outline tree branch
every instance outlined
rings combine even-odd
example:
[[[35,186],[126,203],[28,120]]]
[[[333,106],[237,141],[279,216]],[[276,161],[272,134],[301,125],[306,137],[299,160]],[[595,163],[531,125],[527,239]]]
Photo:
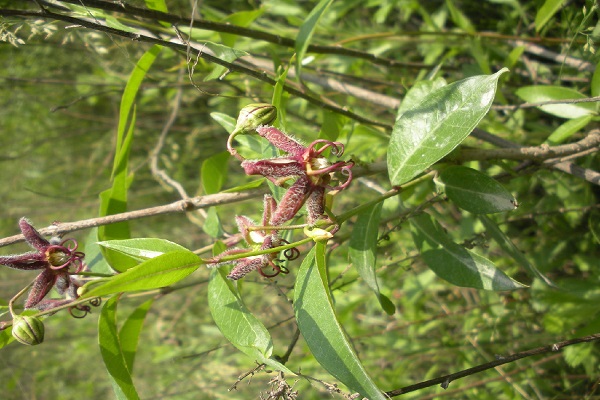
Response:
[[[392,397],[440,384],[443,388],[447,388],[452,381],[490,369],[497,367],[497,366],[513,362],[517,360],[541,354],[557,352],[565,347],[581,343],[592,342],[600,340],[600,333],[578,338],[556,343],[548,346],[540,347],[506,356],[498,356],[497,360],[451,374],[425,381],[398,389],[386,392],[387,396]]]

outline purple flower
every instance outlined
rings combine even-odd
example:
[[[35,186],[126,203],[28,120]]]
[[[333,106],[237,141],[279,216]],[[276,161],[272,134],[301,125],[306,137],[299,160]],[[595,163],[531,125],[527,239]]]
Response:
[[[324,205],[326,188],[337,191],[345,189],[350,183],[352,179],[351,167],[355,164],[351,161],[331,163],[323,154],[326,149],[331,149],[331,153],[339,157],[343,154],[344,148],[342,143],[320,139],[314,141],[307,147],[274,127],[268,126],[261,126],[256,128],[256,132],[276,147],[289,154],[282,157],[259,160],[243,160],[241,165],[247,175],[262,175],[277,185],[281,186],[289,179],[297,178],[282,198],[279,205],[272,215],[268,224],[278,226],[293,218],[304,204],[307,203],[308,223],[313,226],[325,213]],[[340,172],[348,177],[346,181],[336,186],[330,185],[333,172]]]
[[[67,239],[59,242],[55,239],[47,240],[35,229],[27,219],[21,217],[19,225],[27,243],[35,250],[24,254],[0,256],[0,265],[4,265],[10,268],[22,270],[41,270],[41,272],[35,279],[25,304],[25,309],[34,308],[40,310],[46,310],[67,304],[78,297],[77,290],[82,284],[71,275],[70,267],[72,266],[75,274],[84,271],[86,267],[83,261],[85,254],[77,250],[78,244],[74,239]],[[66,299],[43,299],[53,287],[57,288],[59,294],[66,294]],[[81,305],[74,307],[86,313],[90,311],[89,306]]]
[[[281,273],[288,273],[287,269],[275,263],[277,260],[277,253],[269,253],[260,255],[245,257],[234,260],[223,262],[219,260],[226,256],[245,253],[252,250],[265,250],[280,246],[288,242],[281,238],[276,230],[269,231],[257,229],[257,224],[249,218],[245,216],[237,216],[236,221],[240,232],[251,249],[242,249],[236,248],[230,249],[207,261],[209,266],[216,267],[233,262],[234,267],[227,277],[232,280],[238,280],[256,269],[262,276],[269,277],[273,277]],[[262,226],[267,226],[272,218],[272,213],[277,207],[276,201],[269,195],[265,195],[264,200],[264,210],[262,222]],[[284,256],[289,260],[297,258],[299,254],[298,249],[295,248],[284,251]],[[268,274],[262,270],[267,267],[272,267],[274,274]]]

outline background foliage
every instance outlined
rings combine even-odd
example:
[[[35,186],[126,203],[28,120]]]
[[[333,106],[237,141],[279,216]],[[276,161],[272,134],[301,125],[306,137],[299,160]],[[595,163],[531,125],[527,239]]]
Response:
[[[394,123],[432,89],[467,78],[511,69],[499,77],[496,100],[477,128],[518,146],[561,145],[581,140],[597,127],[597,102],[539,106],[524,105],[550,100],[585,99],[600,95],[600,76],[597,72],[598,9],[594,2],[356,1],[329,2],[261,1],[168,1],[168,13],[182,17],[178,32],[225,61],[240,65],[254,71],[227,70],[182,49],[164,47],[140,74],[127,171],[113,167],[128,127],[119,125],[123,94],[137,63],[152,44],[57,19],[52,13],[104,24],[119,31],[165,40],[178,40],[171,23],[110,8],[103,2],[75,1],[0,3],[0,138],[2,170],[0,236],[15,235],[18,219],[26,215],[38,227],[96,217],[102,209],[99,194],[110,188],[125,197],[127,211],[171,203],[182,198],[152,167],[153,162],[191,196],[209,194],[250,182],[237,163],[224,157],[227,122],[250,102],[271,102],[287,75],[289,91],[281,92],[280,122],[284,129],[307,142],[319,136],[345,142],[347,155],[368,172],[335,198],[333,212],[339,215],[378,197],[392,186],[384,164],[398,155],[387,151]],[[468,150],[492,150],[499,142],[477,136],[467,138],[456,153],[431,167],[442,174],[425,180],[348,220],[327,247],[327,273],[337,316],[369,375],[381,390],[392,390],[475,366],[512,353],[599,332],[599,188],[597,147],[568,161],[578,165],[565,172],[541,163],[540,158],[513,160],[503,157],[473,161]],[[135,309],[139,320],[148,309],[138,345],[126,344],[136,357],[126,356],[122,368],[133,369],[133,382],[140,398],[267,398],[272,373],[260,372],[228,393],[238,376],[255,367],[254,360],[233,347],[217,328],[208,309],[209,271],[202,267],[167,291],[154,290],[123,294],[118,304],[119,327]],[[46,341],[37,348],[11,344],[0,351],[0,380],[5,398],[108,398],[113,392],[98,345],[98,311],[79,321],[62,312],[46,320]],[[598,347],[585,342],[556,353],[528,358],[453,382],[448,389],[434,387],[407,394],[407,398],[453,397],[474,399],[593,398],[598,397]],[[436,276],[419,238],[429,225],[413,211],[425,209],[455,243],[493,261],[497,268],[529,288],[496,292],[456,286]],[[235,231],[233,215],[243,214],[259,219],[262,203],[257,197],[198,212],[158,215],[128,222],[131,238],[162,238],[196,251]],[[273,354],[283,356],[296,334],[293,300],[296,275],[306,273],[298,261],[289,263],[290,274],[268,281],[254,272],[243,281],[243,303],[267,328],[273,339]],[[495,178],[518,203],[517,209],[481,216],[481,211],[459,207],[471,175],[452,181],[451,164],[461,164]],[[288,369],[342,387],[341,399],[350,392],[317,362],[303,338],[290,351]],[[363,263],[376,266],[377,283],[350,266],[349,257],[362,244],[351,234],[359,229],[377,237],[376,250]],[[5,303],[34,277],[4,268],[0,270],[0,297]],[[301,399],[329,398],[332,386],[286,375]],[[85,244],[88,263],[95,265],[96,231],[69,233]],[[189,17],[250,28],[245,32],[208,27],[189,29]],[[114,321],[115,298],[103,309],[99,325]],[[125,1],[126,6],[161,9],[161,2]],[[159,152],[155,151],[165,125],[169,128]],[[2,250],[4,254],[26,250],[19,244]],[[140,329],[131,321],[122,337]],[[103,203],[110,212],[126,206]],[[435,193],[442,186],[452,201]],[[278,35],[280,41],[248,32]],[[51,15],[39,14],[42,3]],[[305,257],[311,245],[301,247]]]

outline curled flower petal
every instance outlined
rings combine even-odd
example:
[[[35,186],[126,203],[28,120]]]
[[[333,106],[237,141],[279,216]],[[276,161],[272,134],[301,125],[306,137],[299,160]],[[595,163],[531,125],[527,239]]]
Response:
[[[27,219],[23,217],[19,221],[19,225],[20,229],[24,236],[28,244],[34,248],[39,251],[43,251],[50,245],[49,241],[44,238],[31,224]]]

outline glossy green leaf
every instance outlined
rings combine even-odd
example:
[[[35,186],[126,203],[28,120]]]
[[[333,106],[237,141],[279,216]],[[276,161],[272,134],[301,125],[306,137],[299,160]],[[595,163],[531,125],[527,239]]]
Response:
[[[99,284],[83,294],[81,298],[94,298],[127,291],[138,291],[155,289],[171,285],[183,279],[196,270],[202,263],[199,257],[190,251],[173,251],[148,260],[120,274],[114,276],[103,283]]]
[[[539,32],[547,23],[560,9],[565,1],[566,0],[546,0],[542,6],[538,10],[534,21],[535,25],[536,32]]]
[[[315,359],[332,375],[352,390],[358,392],[363,396],[373,400],[386,398],[374,383],[362,365],[337,319],[329,290],[325,261],[325,244],[317,243],[304,260],[298,272],[294,293],[294,309],[298,326]]]
[[[132,380],[131,372],[128,368],[120,344],[116,323],[117,323],[116,314],[118,299],[118,295],[106,301],[102,309],[98,322],[98,339],[101,353],[104,363],[111,378],[111,382],[116,396],[119,400],[124,399],[131,400],[140,399]]]
[[[168,240],[155,238],[135,238],[137,239],[115,240],[100,242],[97,244],[108,250],[121,253],[130,257],[138,263],[161,255],[169,252],[178,251],[188,251],[186,248]]]
[[[256,318],[245,305],[234,283],[226,278],[226,273],[224,269],[214,269],[211,273],[208,288],[208,300],[210,311],[216,324],[225,337],[229,341],[237,348],[251,358],[272,368],[294,375],[296,375],[282,364],[272,358],[273,346],[271,335],[261,321]]]
[[[524,268],[531,276],[539,279],[547,285],[556,288],[557,286],[548,278],[544,275],[532,264],[528,260],[525,256],[514,244],[509,237],[505,235],[494,221],[485,215],[481,215],[479,218],[486,230],[486,234],[496,242],[504,252]]]
[[[297,36],[295,45],[296,57],[296,71],[297,79],[301,80],[301,72],[303,59],[317,25],[320,19],[334,0],[321,0],[312,10],[301,26]]]
[[[485,174],[473,169],[462,166],[452,166],[443,170],[435,180],[436,185],[440,191],[445,192],[449,199],[459,207],[470,212],[477,214],[484,214],[515,210],[516,208],[516,199],[498,182]]]
[[[129,371],[133,372],[135,358],[140,335],[146,315],[155,300],[151,299],[142,304],[134,310],[123,324],[119,332],[119,340],[121,349],[126,366]]]
[[[220,191],[227,178],[227,166],[230,156],[229,152],[225,151],[213,155],[207,159],[203,161],[201,168],[201,174],[202,186],[205,194],[213,194]]]
[[[402,185],[448,154],[468,136],[489,110],[493,101],[498,79],[508,69],[503,69],[495,74],[468,78],[433,91],[414,107],[404,112],[400,118],[395,123],[388,149],[388,156],[387,160],[389,176],[393,185]]]
[[[376,270],[377,248],[378,230],[383,202],[380,202],[358,214],[357,220],[353,228],[350,243],[349,256],[352,263],[368,286],[373,290],[385,312],[391,315],[395,313],[395,307],[387,297],[380,293],[379,285],[377,281]]]
[[[408,91],[404,97],[397,111],[396,120],[400,118],[405,112],[415,107],[429,94],[434,91],[442,88],[447,85],[445,79],[439,77],[432,80],[424,80],[416,82]]]
[[[453,242],[451,238],[446,234],[440,225],[427,214],[423,213],[411,219],[412,233],[415,244],[423,260],[435,274],[453,284],[458,286],[489,290],[499,291],[520,289],[526,286],[512,279],[495,267],[493,263],[485,258],[476,254]]]
[[[548,86],[540,85],[538,86],[526,86],[520,88],[514,93],[519,97],[525,101],[531,103],[536,103],[549,101],[581,99],[588,97],[575,90],[569,88],[558,86]],[[547,113],[561,118],[570,119],[579,118],[591,114],[595,114],[596,106],[594,103],[580,103],[568,104],[556,104],[544,105],[537,108]]]
[[[580,130],[582,129],[590,123],[592,119],[592,115],[587,115],[574,119],[568,120],[562,124],[547,138],[546,142],[550,145],[557,145],[563,143]]]

